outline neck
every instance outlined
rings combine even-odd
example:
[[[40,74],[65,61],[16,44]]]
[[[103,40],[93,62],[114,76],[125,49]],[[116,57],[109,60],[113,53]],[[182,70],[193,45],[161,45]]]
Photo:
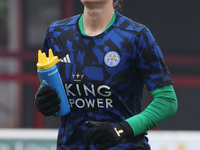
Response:
[[[111,20],[114,13],[114,8],[113,10],[112,2],[109,6],[109,4],[101,5],[97,5],[97,7],[95,7],[95,3],[93,6],[89,5],[85,5],[84,10],[83,25],[85,33],[90,36],[94,36],[99,34],[103,32],[106,28]]]

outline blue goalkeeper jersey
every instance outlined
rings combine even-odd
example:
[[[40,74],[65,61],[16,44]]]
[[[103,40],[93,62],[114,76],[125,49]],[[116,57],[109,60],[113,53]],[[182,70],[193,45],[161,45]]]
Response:
[[[54,54],[58,56],[61,60],[58,64],[57,63],[62,80],[71,108],[71,112],[65,116],[62,117],[59,129],[57,144],[57,150],[97,150],[96,146],[86,140],[85,134],[86,128],[83,124],[84,122],[89,120],[105,122],[116,123],[123,121],[128,118],[140,113],[142,110],[142,96],[144,84],[145,84],[149,91],[173,83],[164,61],[163,56],[159,47],[151,33],[147,27],[132,20],[116,12],[116,18],[112,26],[99,35],[91,37],[83,35],[80,31],[78,24],[78,21],[81,15],[77,15],[73,17],[55,22],[48,28],[44,44],[44,51],[48,54],[48,49],[52,48]],[[144,149],[146,140],[145,136],[139,136],[139,137],[130,141],[111,148],[108,150],[118,150],[143,148]]]

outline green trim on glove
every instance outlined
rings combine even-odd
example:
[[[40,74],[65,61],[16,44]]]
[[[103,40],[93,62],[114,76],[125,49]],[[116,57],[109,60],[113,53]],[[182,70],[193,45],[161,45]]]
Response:
[[[144,111],[139,114],[129,118],[126,120],[132,128],[134,133],[134,136],[140,135],[141,134],[148,130],[150,130],[156,127],[161,124],[176,113],[177,112],[178,104],[176,95],[172,85],[171,84],[151,91],[152,98],[154,99]]]
[[[41,84],[38,89],[40,89],[42,86],[42,84]]]

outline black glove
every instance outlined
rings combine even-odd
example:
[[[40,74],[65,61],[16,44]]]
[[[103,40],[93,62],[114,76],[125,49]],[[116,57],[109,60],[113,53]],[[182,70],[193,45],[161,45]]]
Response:
[[[126,142],[127,139],[134,136],[133,131],[130,125],[125,121],[115,124],[111,124],[107,122],[88,121],[87,121],[83,124],[90,129],[86,130],[86,137],[88,141],[91,141],[95,144],[93,145],[98,145],[97,149],[100,150],[104,150],[107,148],[109,148],[119,144],[122,143]]]
[[[38,111],[42,113],[43,115],[48,116],[54,115],[54,114],[60,110],[60,108],[59,104],[61,101],[59,97],[58,96],[58,91],[57,93],[56,89],[52,89],[50,85],[46,85],[42,87],[38,90],[38,91],[35,96],[35,100],[34,103]]]

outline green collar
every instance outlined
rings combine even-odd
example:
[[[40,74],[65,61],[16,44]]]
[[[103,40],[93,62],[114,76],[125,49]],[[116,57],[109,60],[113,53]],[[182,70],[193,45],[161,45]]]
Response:
[[[86,34],[83,27],[83,15],[85,14],[82,14],[80,18],[78,23],[79,27],[80,30],[83,35],[88,36],[90,36]],[[116,17],[116,13],[114,12],[113,16],[110,22],[106,28],[103,32],[109,28],[114,22]]]

